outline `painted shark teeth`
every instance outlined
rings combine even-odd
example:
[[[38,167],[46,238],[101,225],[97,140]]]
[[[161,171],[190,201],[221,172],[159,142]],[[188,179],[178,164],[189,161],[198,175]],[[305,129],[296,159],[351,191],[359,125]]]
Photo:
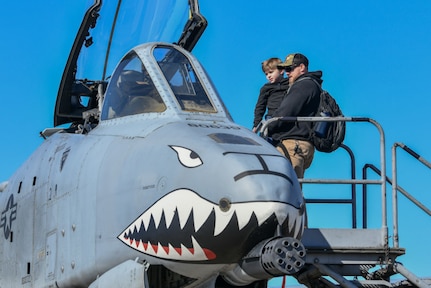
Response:
[[[207,260],[215,257],[210,251],[204,250],[194,238],[192,235],[193,246],[192,248],[188,248],[183,245],[178,248],[173,247],[172,245],[164,246],[160,243],[152,244],[148,242],[144,244],[138,242],[132,243],[130,246],[140,251],[144,253],[162,258],[176,260],[182,260],[186,259],[195,260]],[[133,243],[136,246],[133,247]]]
[[[209,219],[214,219],[213,236],[215,237],[221,234],[231,224],[234,217],[238,224],[237,231],[241,230],[250,223],[251,219],[256,219],[258,227],[264,222],[268,220],[274,214],[280,226],[287,220],[289,230],[294,237],[301,235],[302,231],[302,218],[297,209],[285,203],[277,202],[257,202],[233,203],[228,211],[224,212],[215,204],[201,197],[196,193],[190,190],[184,189],[179,189],[168,194],[158,201],[138,218],[117,237],[126,244],[141,252],[161,258],[191,261],[196,261],[209,260],[213,257],[215,257],[214,252],[202,247],[192,235],[200,230]],[[188,239],[182,239],[189,244],[182,243],[174,246],[170,243],[142,243],[139,239],[139,235],[144,234],[147,230],[152,228],[157,230],[168,231],[174,221],[177,228],[183,229],[190,226],[190,221],[193,221],[193,231],[189,231]]]

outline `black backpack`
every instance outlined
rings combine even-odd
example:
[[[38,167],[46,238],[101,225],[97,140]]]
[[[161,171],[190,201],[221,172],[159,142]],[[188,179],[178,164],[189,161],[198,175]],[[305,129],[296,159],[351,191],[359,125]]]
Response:
[[[345,137],[346,123],[345,121],[326,122],[313,122],[312,129],[310,137],[312,142],[317,150],[321,152],[329,153],[337,149],[343,142]],[[322,89],[321,85],[313,78],[305,77],[314,81],[321,91],[320,98],[320,102],[319,107],[315,116],[324,117],[343,117],[342,112],[335,100],[327,91]]]

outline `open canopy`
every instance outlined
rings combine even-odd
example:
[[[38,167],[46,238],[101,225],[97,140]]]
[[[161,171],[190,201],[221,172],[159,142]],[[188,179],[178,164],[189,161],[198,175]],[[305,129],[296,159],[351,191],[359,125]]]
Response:
[[[66,123],[78,124],[84,122],[83,113],[98,107],[98,93],[102,93],[108,82],[115,67],[122,57],[132,48],[140,43],[159,41],[176,43],[191,52],[207,25],[206,21],[200,14],[197,0],[155,0],[141,1],[125,0],[109,1],[95,0],[92,6],[87,10],[76,37],[63,74],[57,97],[54,116],[54,127]]]

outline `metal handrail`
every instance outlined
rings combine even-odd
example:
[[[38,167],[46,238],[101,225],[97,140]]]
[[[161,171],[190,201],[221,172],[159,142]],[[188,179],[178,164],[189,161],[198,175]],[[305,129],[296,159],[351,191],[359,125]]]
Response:
[[[398,223],[398,206],[397,191],[399,191],[411,201],[429,215],[431,216],[431,210],[426,207],[397,184],[396,157],[396,148],[400,147],[427,167],[431,169],[431,163],[427,161],[415,152],[402,143],[395,143],[392,148],[392,170],[393,180],[387,177],[386,173],[385,138],[383,130],[380,124],[369,118],[339,117],[281,117],[277,118],[273,118],[264,123],[260,130],[262,134],[266,136],[268,131],[268,126],[275,121],[325,121],[332,122],[336,121],[357,122],[370,122],[376,126],[380,135],[380,170],[376,167],[370,164],[363,165],[363,179],[359,180],[352,174],[352,180],[320,179],[299,179],[300,183],[341,184],[352,183],[352,199],[307,199],[307,202],[316,203],[345,203],[352,204],[353,227],[356,228],[356,212],[353,211],[356,207],[356,191],[355,184],[363,184],[363,228],[367,229],[367,184],[381,184],[381,190],[382,224],[381,231],[385,246],[385,256],[390,251],[389,244],[387,210],[386,183],[392,185],[393,230],[393,248],[399,248]],[[394,272],[399,273],[408,279],[409,282],[418,287],[429,287],[430,285],[416,276],[405,268],[400,263],[394,262],[392,268]],[[348,285],[343,285],[345,278],[334,278],[331,271],[326,271],[325,265],[313,264],[323,274],[333,277],[335,281],[346,287],[351,287]],[[371,180],[367,179],[367,169],[370,168],[380,176],[380,180]],[[352,160],[352,170],[355,171],[354,166],[354,156],[345,144],[342,148],[347,148]],[[389,268],[392,259],[384,259]]]
[[[362,193],[362,200],[363,208],[362,206],[363,212],[363,223],[362,227],[367,229],[367,222],[368,224],[367,215],[367,197],[368,193],[366,183],[364,182]],[[369,168],[374,171],[377,175],[381,176],[381,171],[377,167],[372,164],[365,164],[362,169],[362,177],[363,179],[367,179],[367,169]],[[386,176],[386,182],[392,185],[392,182],[390,178]]]
[[[316,198],[312,199],[308,198],[306,199],[306,203],[320,203],[341,204],[351,204],[352,210],[352,228],[357,228],[357,212],[356,205],[357,207],[356,198],[356,183],[351,183],[351,199],[328,199]],[[347,151],[350,157],[351,163],[351,179],[356,181],[356,164],[354,155],[351,149],[345,144],[341,144],[340,147]],[[307,179],[299,178],[300,183],[310,183]],[[340,184],[339,180],[334,184]],[[318,179],[314,181],[319,181]]]
[[[423,158],[418,154],[404,144],[396,142],[392,147],[392,168],[393,180],[392,191],[393,213],[393,230],[394,236],[393,243],[394,247],[399,247],[398,222],[398,206],[397,191],[399,191],[411,201],[429,215],[431,216],[431,211],[427,208],[415,198],[408,193],[397,184],[396,154],[396,148],[399,147],[405,151],[426,166],[431,169],[431,163]]]
[[[400,192],[408,199],[414,204],[430,216],[431,216],[431,210],[429,209],[400,186],[396,184],[396,153],[394,150],[396,146],[400,146],[399,143],[395,143],[392,149],[393,156],[392,167],[394,176],[393,181],[388,177],[386,177],[386,182],[390,184],[392,187],[393,226],[394,232],[393,238],[394,244],[393,242],[394,247],[399,248],[398,222],[398,211],[397,194],[395,190]],[[365,184],[363,187],[363,194],[362,198],[363,202],[363,228],[367,228],[367,204],[366,206],[367,198],[367,188]],[[366,169],[369,168],[379,175],[381,171],[378,168],[371,164],[365,164],[363,168],[363,179],[366,179],[367,177]],[[426,160],[423,161],[423,163],[430,168],[431,163],[428,165]]]
[[[385,144],[385,139],[384,132],[380,124],[376,121],[370,118],[360,117],[274,117],[262,123],[259,130],[264,137],[268,136],[268,127],[273,123],[277,121],[301,122],[317,122],[315,121],[332,122],[342,121],[347,122],[368,122],[374,125],[378,129],[380,137],[380,164],[382,172],[380,180],[369,180],[365,179],[361,180],[354,179],[348,180],[314,179],[300,179],[302,183],[339,184],[377,184],[381,185],[382,213],[382,228],[385,234],[384,236],[387,242],[388,237],[387,216],[386,183],[386,167]]]

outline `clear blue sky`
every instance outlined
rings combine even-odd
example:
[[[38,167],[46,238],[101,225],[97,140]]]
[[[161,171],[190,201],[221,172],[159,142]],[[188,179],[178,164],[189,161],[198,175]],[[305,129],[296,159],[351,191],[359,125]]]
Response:
[[[324,87],[336,98],[346,116],[369,117],[378,121],[385,131],[388,176],[391,177],[390,148],[394,142],[402,142],[431,162],[429,118],[431,103],[431,85],[426,77],[431,63],[431,2],[427,0],[408,1],[394,0],[372,1],[291,1],[285,0],[249,1],[241,0],[225,2],[200,0],[200,8],[210,24],[193,52],[207,70],[236,122],[251,129],[254,107],[260,87],[266,82],[259,63],[270,57],[283,57],[292,52],[301,52],[309,58],[311,70],[323,70]],[[38,134],[42,129],[52,127],[54,105],[60,78],[72,43],[86,8],[87,1],[46,1],[6,1],[0,11],[0,35],[1,39],[0,74],[2,85],[2,107],[0,116],[3,126],[0,143],[0,182],[8,179],[42,141]],[[400,195],[400,245],[407,249],[407,254],[397,259],[419,276],[431,276],[428,260],[430,255],[431,218],[408,202]],[[431,208],[430,186],[431,171],[398,149],[398,184]],[[379,166],[377,130],[370,124],[348,123],[345,143],[354,151],[357,163],[357,177],[361,177],[361,168],[366,162]],[[323,177],[340,178],[349,176],[350,163],[343,150],[330,154],[317,153],[312,167],[306,173],[306,177],[315,178]],[[310,227],[349,227],[349,209],[332,207],[330,211],[310,206]],[[377,212],[369,215],[371,226],[380,227],[379,197],[369,197],[370,209]],[[304,192],[307,197],[331,196],[331,190],[319,193],[305,185]],[[388,185],[388,199],[391,192]]]

